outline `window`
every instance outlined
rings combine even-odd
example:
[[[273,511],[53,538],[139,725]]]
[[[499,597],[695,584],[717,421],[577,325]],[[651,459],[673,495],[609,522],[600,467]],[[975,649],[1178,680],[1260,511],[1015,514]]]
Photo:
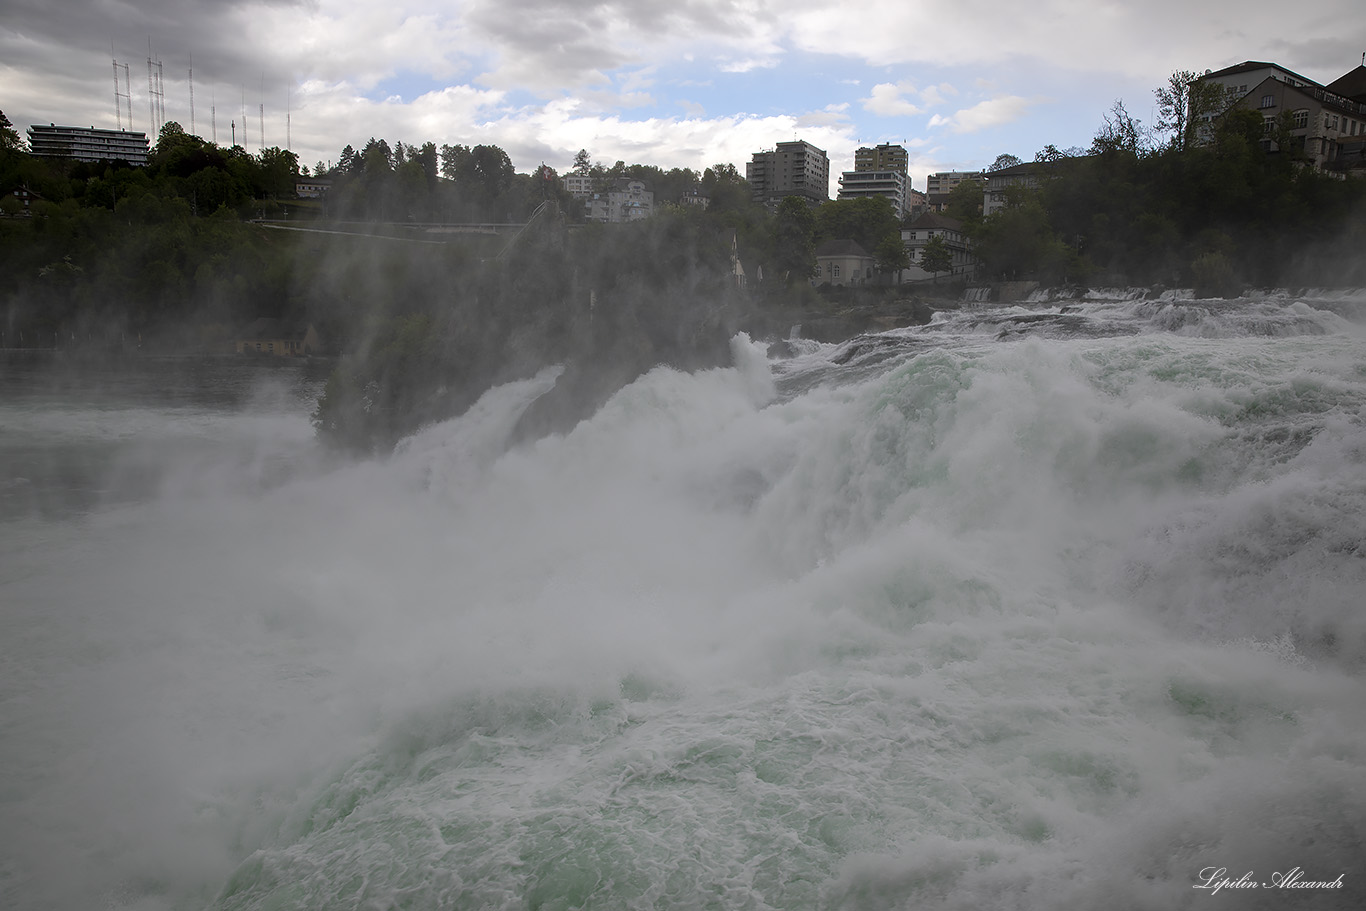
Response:
[[[823,275],[823,267],[818,264],[815,269],[815,275],[818,279]]]
[[[831,272],[832,278],[840,278],[840,266],[836,264],[831,266]]]
[[[1268,94],[1261,97],[1260,109],[1270,108],[1275,106],[1275,96]]]
[[[1274,131],[1276,119],[1274,117],[1269,116],[1265,117],[1264,116],[1263,129],[1264,136],[1270,134]]]
[[[1298,129],[1304,129],[1308,127],[1309,113],[1308,109],[1301,109],[1293,112],[1293,128]]]

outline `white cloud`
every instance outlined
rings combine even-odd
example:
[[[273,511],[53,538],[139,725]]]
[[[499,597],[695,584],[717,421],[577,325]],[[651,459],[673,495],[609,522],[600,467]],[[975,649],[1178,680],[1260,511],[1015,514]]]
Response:
[[[954,133],[971,133],[987,128],[1001,126],[1022,119],[1031,107],[1046,100],[1040,98],[1028,99],[1013,95],[988,99],[968,108],[962,109],[949,116],[934,115],[928,123],[931,128],[946,126]]]
[[[916,91],[913,85],[907,82],[893,83],[881,83],[874,86],[869,97],[863,100],[863,106],[865,110],[882,117],[914,116],[924,112],[923,108],[907,100],[905,96]]]

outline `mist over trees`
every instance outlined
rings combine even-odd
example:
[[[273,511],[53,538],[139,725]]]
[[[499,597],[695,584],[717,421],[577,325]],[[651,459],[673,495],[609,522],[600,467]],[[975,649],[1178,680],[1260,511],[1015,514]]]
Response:
[[[965,222],[984,279],[1032,279],[1045,284],[1192,287],[1201,295],[1233,295],[1248,287],[1366,285],[1366,179],[1336,177],[1308,166],[1290,136],[1291,124],[1284,119],[1268,128],[1259,112],[1229,105],[1221,87],[1195,83],[1193,73],[1179,72],[1155,91],[1159,121],[1149,130],[1118,101],[1105,114],[1089,149],[1061,152],[1050,145],[1036,156],[1031,183],[1006,188],[1006,207],[984,218],[980,212],[981,187],[961,183],[950,197],[949,213]],[[1207,137],[1197,137],[1197,125],[1212,115]],[[1014,155],[996,159],[1021,163]]]
[[[898,221],[884,198],[836,200],[814,207],[792,196],[770,214],[732,163],[694,169],[595,161],[586,149],[575,154],[570,170],[601,192],[623,177],[644,180],[656,195],[653,217],[624,225],[584,224],[583,206],[545,164],[521,174],[498,146],[393,142],[374,137],[339,150],[337,162],[303,166],[289,150],[222,148],[167,122],[142,169],[121,162],[63,163],[31,157],[13,126],[0,113],[0,197],[1,347],[67,345],[180,352],[225,350],[235,331],[260,316],[310,321],[340,361],[315,417],[321,435],[358,450],[381,451],[423,423],[458,412],[491,383],[524,376],[552,361],[566,366],[555,393],[528,415],[527,426],[553,427],[656,363],[695,368],[728,360],[727,337],[737,328],[764,324],[763,313],[836,306],[811,287],[816,247],[827,239],[852,239],[874,256],[881,282],[908,264]],[[973,280],[1030,279],[1046,284],[1195,287],[1200,294],[1234,294],[1248,286],[1366,284],[1366,180],[1333,178],[1303,165],[1282,121],[1267,129],[1257,112],[1221,106],[1180,72],[1156,90],[1158,123],[1149,130],[1118,102],[1105,113],[1089,149],[1043,148],[1031,160],[999,155],[985,176],[1030,178],[1005,190],[1005,207],[983,217],[983,182],[964,180],[950,193],[945,213],[962,221],[980,267]],[[423,224],[524,224],[538,210],[546,213],[514,244],[503,235],[423,240]],[[931,243],[921,263],[936,283],[952,263],[946,249]],[[330,188],[321,199],[297,199],[296,180],[303,175]],[[12,189],[30,190],[32,218],[22,218]],[[271,229],[276,226],[338,229],[332,234]],[[678,204],[693,194],[709,199],[706,207]],[[1282,152],[1266,154],[1268,137]]]

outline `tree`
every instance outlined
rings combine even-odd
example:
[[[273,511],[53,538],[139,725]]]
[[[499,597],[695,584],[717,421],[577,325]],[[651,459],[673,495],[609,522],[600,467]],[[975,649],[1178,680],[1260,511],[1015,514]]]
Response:
[[[289,198],[295,195],[295,184],[298,174],[298,159],[296,153],[276,147],[261,150],[259,157],[261,188],[263,195],[274,198]]]
[[[1023,163],[1021,159],[1011,154],[1001,154],[995,160],[987,169],[989,172],[993,172],[1016,166]]]
[[[1233,98],[1220,84],[1203,80],[1197,73],[1189,70],[1177,70],[1170,75],[1166,84],[1153,90],[1157,104],[1157,119],[1154,132],[1170,136],[1164,145],[1179,152],[1188,149],[1199,140],[1199,124],[1209,118],[1220,116],[1228,110]]]
[[[937,283],[937,273],[941,271],[950,271],[952,267],[952,254],[941,235],[932,235],[921,252],[920,268],[932,273],[935,282]]]
[[[1092,154],[1101,155],[1108,153],[1124,153],[1136,156],[1140,155],[1146,146],[1147,134],[1140,122],[1129,114],[1121,100],[1116,100],[1109,113],[1105,116],[1101,127],[1094,138],[1091,150]]]
[[[580,149],[575,155],[571,169],[572,173],[579,176],[589,176],[592,169],[592,163],[588,152],[584,149]]]
[[[815,215],[802,196],[787,196],[780,203],[774,222],[775,265],[788,284],[807,280],[814,272],[816,264],[814,239],[815,225]]]
[[[968,179],[962,181],[950,191],[944,213],[971,226],[980,223],[984,196],[984,185],[980,180]]]
[[[910,262],[909,252],[901,239],[900,231],[893,234],[889,234],[880,241],[874,251],[875,264],[878,270],[885,273],[897,272],[908,267]]]
[[[19,134],[13,127],[8,118],[0,110],[0,150],[10,151],[15,150],[22,150],[23,144]]]
[[[829,239],[852,239],[866,250],[874,251],[886,237],[893,236],[899,241],[900,224],[889,200],[883,197],[865,197],[853,199],[837,200],[824,203],[815,210],[815,238],[817,242]]]
[[[456,181],[459,175],[465,168],[470,151],[468,147],[458,144],[454,146],[443,144],[440,150],[440,170],[441,176],[448,180]]]

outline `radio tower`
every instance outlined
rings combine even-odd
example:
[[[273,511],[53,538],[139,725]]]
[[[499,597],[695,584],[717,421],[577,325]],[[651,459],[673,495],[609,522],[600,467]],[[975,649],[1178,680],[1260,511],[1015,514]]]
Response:
[[[160,60],[153,62],[150,36],[148,40],[149,53],[147,58],[149,86],[149,101],[152,135],[157,136],[165,119],[164,105],[163,68]]]
[[[263,152],[265,148],[264,129],[264,105],[262,100],[259,104],[258,111],[259,116],[260,142],[259,150]],[[264,76],[262,75],[260,96],[263,100],[264,91]]]
[[[193,73],[192,54],[189,54],[189,61],[188,75],[189,83],[189,92],[190,110],[191,128],[190,132],[193,136],[196,132],[195,125],[194,88],[193,87]]]
[[[114,95],[116,106],[116,116],[119,130],[124,129],[122,116],[124,104],[126,103],[128,114],[128,128],[132,128],[133,124],[128,69],[127,64],[122,65],[125,78],[125,91],[120,93],[118,76],[121,65],[113,58]]]

